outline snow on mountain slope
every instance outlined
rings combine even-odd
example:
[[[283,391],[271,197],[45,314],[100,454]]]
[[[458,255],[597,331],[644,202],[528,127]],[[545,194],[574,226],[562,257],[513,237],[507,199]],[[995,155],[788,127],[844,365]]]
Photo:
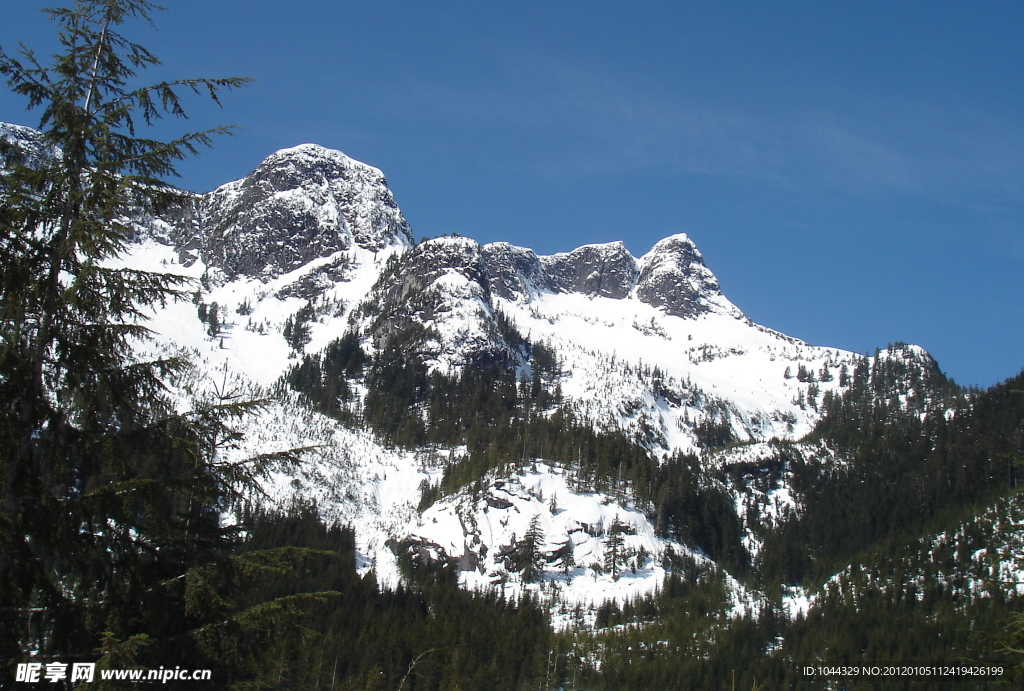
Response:
[[[22,162],[26,165],[31,166],[36,165],[40,162],[60,155],[60,151],[48,146],[44,141],[41,133],[31,128],[7,123],[0,122],[0,141],[17,148],[24,158]],[[0,157],[0,163],[6,164],[6,160]]]
[[[361,312],[360,331],[375,350],[384,347],[395,334],[424,330],[414,343],[406,343],[405,356],[450,376],[465,366],[499,362],[523,370],[524,356],[503,332],[505,320],[529,342],[548,345],[562,364],[555,384],[576,410],[598,429],[625,431],[656,451],[688,451],[725,442],[799,437],[810,430],[818,416],[817,407],[826,392],[839,390],[843,377],[862,357],[842,350],[814,347],[752,323],[723,294],[691,241],[683,234],[664,239],[639,261],[632,257],[621,243],[588,246],[549,258],[503,243],[480,246],[468,238],[441,238],[425,242],[407,253],[384,273]]]
[[[821,396],[841,386],[841,369],[855,364],[861,356],[835,349],[814,347],[751,323],[724,295],[693,242],[683,234],[663,239],[638,261],[619,243],[592,245],[546,257],[501,242],[483,246],[467,238],[438,238],[414,247],[412,235],[381,172],[335,151],[308,144],[273,153],[248,176],[190,200],[160,218],[138,217],[139,243],[124,260],[129,265],[186,274],[198,280],[194,319],[188,305],[174,304],[154,319],[153,330],[184,346],[211,350],[211,360],[231,366],[264,386],[277,380],[301,350],[315,353],[353,327],[369,353],[381,350],[401,332],[422,331],[404,355],[451,376],[467,366],[499,362],[528,376],[527,354],[507,332],[506,321],[530,342],[549,345],[562,366],[554,383],[581,416],[599,429],[626,431],[656,452],[688,451],[729,442],[801,437],[814,425]],[[309,340],[289,344],[283,333],[287,321],[301,316]],[[39,144],[31,129],[6,126],[4,132],[35,152]],[[218,326],[215,339],[198,316],[216,305]]]
[[[220,324],[214,335],[198,316],[197,303],[181,302],[171,303],[155,313],[147,324],[159,340],[201,352],[218,372],[224,366],[263,386],[271,386],[294,362],[295,354],[282,335],[284,322],[310,301],[295,294],[297,287],[310,282],[328,268],[344,263],[347,268],[346,280],[332,283],[316,296],[321,310],[310,322],[310,340],[306,349],[314,353],[342,334],[347,327],[347,317],[369,291],[377,277],[377,266],[393,253],[403,251],[401,245],[392,245],[377,253],[357,247],[315,260],[280,276],[263,280],[242,276],[202,291],[201,285],[208,268],[201,260],[182,265],[179,253],[172,247],[147,238],[133,246],[119,262],[137,269],[184,275],[195,279],[198,299],[206,306],[217,304]]]
[[[709,563],[708,558],[684,545],[658,537],[646,515],[624,505],[622,499],[581,489],[569,472],[543,463],[535,464],[509,476],[491,477],[479,493],[449,496],[429,507],[408,526],[403,542],[412,546],[419,558],[447,564],[459,570],[460,584],[473,589],[501,588],[506,594],[518,596],[526,590],[549,603],[593,609],[604,601],[624,601],[655,592],[664,583],[666,560],[689,559],[699,563]],[[533,583],[524,583],[515,562],[533,525],[539,532],[537,546],[542,564],[542,576]],[[736,611],[744,611],[752,605],[753,599],[738,582],[729,578]],[[622,542],[615,545],[616,534]]]
[[[194,305],[174,304],[157,316],[151,327],[183,345],[217,350],[210,356],[235,368],[263,384],[271,384],[293,363],[294,354],[282,335],[284,322],[307,304],[315,306],[306,352],[316,352],[353,326],[364,336],[368,351],[383,349],[395,335],[419,326],[425,332],[416,349],[408,354],[449,375],[470,364],[500,360],[516,365],[524,360],[495,325],[499,311],[530,341],[549,345],[561,361],[557,385],[581,415],[600,429],[625,431],[647,441],[651,449],[693,451],[702,446],[699,429],[720,428],[731,442],[801,437],[817,420],[817,406],[826,391],[839,389],[841,368],[852,369],[860,356],[835,349],[817,348],[754,325],[722,296],[713,296],[696,317],[677,317],[638,299],[636,292],[621,298],[540,289],[511,301],[489,291],[480,246],[468,239],[444,238],[427,242],[408,252],[401,243],[373,252],[357,246],[318,258],[275,277],[238,276],[232,281],[208,282],[200,301],[218,305],[222,327],[215,339],[203,330]],[[169,271],[202,279],[210,270],[201,259],[185,266],[174,249],[150,239],[134,247],[126,261],[134,267]]]
[[[841,369],[851,369],[862,356],[836,349],[814,347],[752,323],[720,291],[718,283],[688,236],[681,234],[664,239],[637,261],[619,243],[586,246],[567,254],[537,258],[531,251],[504,245],[483,247],[484,255],[504,257],[504,262],[488,261],[495,304],[531,342],[544,342],[562,358],[561,391],[596,428],[623,430],[663,451],[692,451],[706,444],[694,430],[719,428],[732,442],[800,437],[809,431],[817,418],[817,406],[826,391],[838,389]]]
[[[850,368],[860,356],[834,349],[816,348],[753,325],[722,299],[722,311],[708,309],[694,318],[676,317],[632,297],[620,300],[569,293],[545,293],[524,305],[502,301],[501,307],[529,340],[547,343],[563,358],[562,390],[596,426],[642,434],[649,428],[665,450],[692,451],[701,445],[693,430],[702,423],[727,426],[732,441],[796,438],[808,432],[818,416],[815,409],[825,391],[838,388],[837,376],[843,364]],[[800,365],[818,375],[827,370],[826,381],[815,384],[795,378]]]

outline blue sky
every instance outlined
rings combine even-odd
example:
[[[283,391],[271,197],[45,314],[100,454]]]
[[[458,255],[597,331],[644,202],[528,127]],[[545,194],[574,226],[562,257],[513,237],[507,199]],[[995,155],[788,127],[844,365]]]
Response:
[[[246,75],[257,82],[225,99],[223,112],[195,103],[192,120],[164,133],[226,122],[245,128],[181,169],[183,186],[201,192],[244,175],[273,150],[306,142],[320,142],[382,169],[417,237],[456,232],[484,241],[504,240],[550,254],[587,243],[623,240],[638,257],[665,235],[684,231],[694,239],[727,295],[754,320],[809,342],[865,352],[895,340],[916,343],[931,351],[945,371],[962,384],[990,385],[1024,368],[1024,60],[1024,4],[1017,2],[605,2],[288,2],[219,0],[209,3],[168,1],[154,28],[133,25],[124,29],[165,61],[151,78]],[[37,9],[52,3],[12,0],[5,8],[0,43],[9,52],[19,40],[45,54],[53,49],[50,25]],[[35,126],[38,118],[7,92],[0,92],[0,119]]]

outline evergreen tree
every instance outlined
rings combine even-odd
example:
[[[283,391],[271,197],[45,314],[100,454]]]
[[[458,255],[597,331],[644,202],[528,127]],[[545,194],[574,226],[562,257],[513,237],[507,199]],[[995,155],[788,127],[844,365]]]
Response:
[[[174,617],[151,606],[157,584],[215,553],[225,538],[214,511],[228,483],[227,466],[216,467],[206,442],[218,438],[223,409],[214,402],[192,417],[177,415],[165,396],[161,378],[184,364],[176,361],[136,362],[128,342],[149,335],[142,323],[147,308],[185,295],[186,278],[110,267],[108,261],[123,251],[133,232],[122,220],[139,207],[156,213],[181,197],[162,180],[174,174],[174,164],[230,128],[220,127],[161,143],[137,135],[136,129],[167,115],[184,116],[179,91],[196,91],[216,99],[219,91],[243,85],[243,78],[170,81],[139,89],[132,86],[137,71],[160,63],[153,54],[116,31],[131,19],[147,21],[156,6],[145,0],[80,0],[71,7],[46,10],[57,25],[61,49],[48,67],[24,47],[16,57],[0,49],[0,71],[13,91],[41,110],[42,141],[58,154],[40,160],[7,141],[0,150],[4,165],[0,178],[0,448],[0,609],[7,624],[0,632],[0,658],[12,665],[30,647],[43,656],[87,655],[98,647],[122,651],[141,648],[141,617],[154,616],[146,625],[159,628]],[[0,683],[10,670],[0,668]]]
[[[576,566],[574,554],[574,545],[570,536],[564,544],[560,546],[552,553],[552,557],[557,560],[562,570],[564,575],[568,576]]]
[[[220,314],[220,308],[217,302],[213,302],[210,306],[207,314],[208,332],[211,337],[215,337],[219,334],[221,325]]]
[[[292,349],[297,352],[301,352],[310,340],[310,328],[309,323],[315,313],[312,303],[308,302],[293,315],[288,317],[285,322],[282,333],[286,341]]]
[[[620,569],[624,564],[626,559],[623,534],[625,527],[619,520],[617,515],[608,529],[605,541],[604,566],[605,571],[611,573],[614,579],[618,579]]]
[[[544,569],[544,556],[541,548],[545,540],[544,533],[540,523],[540,515],[535,515],[531,520],[527,531],[522,541],[518,546],[518,566],[524,582],[529,583],[538,581],[542,577]]]

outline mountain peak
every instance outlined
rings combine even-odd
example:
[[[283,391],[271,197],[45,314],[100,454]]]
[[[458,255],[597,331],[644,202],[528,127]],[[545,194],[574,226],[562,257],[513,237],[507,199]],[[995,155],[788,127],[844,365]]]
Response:
[[[652,248],[651,252],[662,252],[675,249],[676,250],[688,248],[695,254],[698,259],[702,262],[703,258],[692,239],[685,233],[677,233],[659,240]]]
[[[414,244],[412,232],[398,207],[382,172],[378,169],[350,158],[341,152],[313,144],[305,144],[272,153],[249,175],[205,195],[202,202],[203,250],[207,264],[218,268],[228,276],[243,275],[266,278],[286,273],[312,260],[357,246],[375,252],[394,245],[410,247]]]
[[[721,292],[717,279],[704,263],[703,257],[695,245],[685,233],[679,233],[660,240],[639,262],[641,268],[635,295],[643,302],[662,309],[670,315],[682,317],[694,317],[709,311],[719,311],[738,317],[742,316],[739,310],[727,300]]]
[[[341,151],[313,143],[305,143],[293,147],[289,147],[278,150],[268,156],[263,160],[258,168],[288,165],[297,165],[301,167],[310,168],[325,163],[361,171],[370,176],[377,177],[383,179],[383,174],[379,169],[351,158]]]

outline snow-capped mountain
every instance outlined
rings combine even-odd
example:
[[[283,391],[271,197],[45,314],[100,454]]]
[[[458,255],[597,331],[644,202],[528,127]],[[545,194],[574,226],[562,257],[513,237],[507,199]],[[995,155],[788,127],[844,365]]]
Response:
[[[279,376],[290,363],[281,330],[285,321],[308,302],[316,305],[305,352],[314,352],[353,327],[369,354],[382,350],[400,334],[406,354],[447,375],[487,361],[527,368],[526,358],[503,334],[498,322],[505,319],[530,342],[551,345],[561,362],[558,384],[582,414],[599,427],[649,431],[651,446],[667,451],[700,448],[694,431],[702,422],[723,428],[733,442],[798,437],[810,430],[821,395],[840,387],[840,370],[852,367],[860,356],[834,349],[814,347],[752,323],[725,296],[692,240],[681,234],[664,239],[638,260],[620,243],[587,246],[547,257],[503,242],[481,245],[468,238],[442,237],[415,244],[381,172],[321,147],[305,145],[273,154],[248,176],[195,199],[191,208],[146,224],[138,256],[146,244],[173,247],[178,257],[170,267],[203,280],[203,302],[218,304],[225,325],[223,347],[231,357],[259,358],[263,381]],[[239,332],[264,330],[256,342]]]
[[[359,373],[345,374],[351,415],[344,423],[311,405],[281,382],[293,367],[319,357],[345,336],[370,363],[388,358],[423,367],[427,376],[456,379],[467,372],[495,368],[524,383],[533,381],[593,431],[624,434],[663,460],[676,453],[701,453],[706,464],[759,462],[776,457],[776,440],[797,441],[812,430],[825,397],[840,394],[864,356],[808,344],[753,323],[726,298],[695,244],[684,233],[667,237],[637,259],[620,242],[585,246],[549,257],[506,243],[480,244],[466,237],[440,237],[417,243],[380,171],[332,150],[308,144],[276,152],[246,177],[192,198],[161,216],[136,216],[137,241],[120,261],[133,268],[187,275],[195,279],[195,300],[168,305],[147,323],[157,337],[146,349],[184,354],[198,366],[190,381],[176,383],[182,398],[230,376],[238,390],[278,393],[266,412],[244,425],[248,440],[238,453],[312,446],[305,468],[268,479],[267,493],[282,504],[297,498],[315,500],[325,515],[355,526],[362,569],[375,569],[384,584],[400,578],[396,554],[402,550],[458,569],[467,587],[542,588],[524,583],[511,558],[533,524],[543,532],[541,578],[549,598],[594,605],[607,598],[626,598],[661,586],[666,558],[708,560],[699,548],[658,535],[649,511],[625,491],[602,493],[543,456],[528,458],[516,469],[492,469],[475,479],[475,487],[421,506],[424,491],[438,486],[447,468],[467,454],[465,446],[390,448],[360,424],[360,405],[374,393]],[[795,505],[784,484],[756,495],[736,496],[741,512],[754,505],[766,517]],[[47,155],[33,130],[2,125],[0,137],[30,143],[30,151]],[[909,347],[888,352],[922,369],[934,364],[922,350]],[[607,565],[608,542],[619,534],[623,560]],[[756,556],[759,526],[747,525],[746,548]],[[734,582],[735,606],[742,608],[750,597]],[[709,450],[744,442],[743,452]],[[427,416],[414,407],[402,414]]]

